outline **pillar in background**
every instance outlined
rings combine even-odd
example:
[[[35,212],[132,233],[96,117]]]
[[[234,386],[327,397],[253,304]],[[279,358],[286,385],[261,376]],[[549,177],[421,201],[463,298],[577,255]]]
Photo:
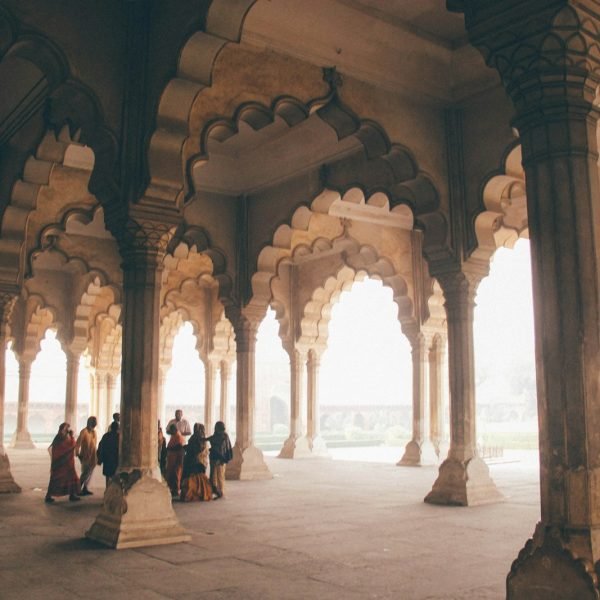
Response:
[[[107,371],[106,378],[106,420],[104,428],[106,431],[112,422],[112,416],[115,412],[114,407],[115,401],[114,394],[116,386],[116,380],[117,376],[113,373]]]
[[[294,346],[288,350],[290,362],[290,432],[279,454],[279,458],[298,458],[311,456],[311,451],[306,429],[306,359],[308,355]]]
[[[319,396],[319,379],[320,355],[317,350],[312,349],[308,352],[307,369],[307,435],[310,451],[313,456],[327,457],[329,454],[325,442],[321,436],[320,431]]]
[[[115,477],[105,492],[102,509],[86,535],[90,538],[114,548],[124,548],[189,541],[190,537],[182,528],[173,510],[169,491],[165,484],[157,478],[157,425],[159,365],[159,300],[164,254],[175,227],[164,222],[166,218],[154,219],[150,207],[130,209],[138,218],[129,220],[119,240],[121,254],[123,258],[124,292],[122,370],[120,463]]]
[[[10,468],[10,462],[4,446],[4,429],[6,366],[7,320],[14,301],[14,295],[8,294],[0,293],[0,493],[16,493],[21,492],[21,488],[15,483]]]
[[[205,392],[204,415],[204,423],[206,432],[212,432],[214,425],[215,394],[216,372],[216,367],[215,362],[209,359],[204,362],[205,368]]]
[[[78,389],[79,362],[80,356],[68,350],[66,352],[66,382],[65,405],[65,422],[69,423],[73,430],[77,431],[77,411]]]
[[[28,357],[19,357],[19,380],[18,403],[17,428],[11,444],[13,448],[22,449],[33,449],[35,447],[28,429],[28,419],[29,397],[31,368],[32,360]]]
[[[255,374],[255,351],[258,322],[238,312],[229,317],[235,331],[237,359],[236,434],[236,440],[233,451],[234,457],[227,466],[226,475],[228,479],[262,479],[273,478],[265,462],[262,451],[254,445]]]
[[[229,363],[225,360],[220,360],[220,419],[227,427],[227,423],[229,414],[229,388],[231,377],[231,371]]]
[[[437,333],[433,338],[429,353],[429,386],[430,408],[430,437],[440,459],[445,459],[449,450],[449,447],[444,430],[444,376],[445,354],[445,340]]]
[[[403,456],[397,464],[401,466],[413,466],[434,465],[438,463],[438,457],[430,437],[429,416],[429,339],[421,332],[413,336],[411,340],[412,352],[412,362],[413,426],[412,439],[407,445]]]
[[[444,293],[447,318],[450,391],[450,446],[448,456],[440,466],[439,475],[425,501],[436,504],[469,506],[500,501],[503,497],[497,489],[489,474],[489,469],[483,460],[477,456],[476,441],[475,372],[473,336],[473,316],[475,304],[476,281],[459,271],[438,277]]]

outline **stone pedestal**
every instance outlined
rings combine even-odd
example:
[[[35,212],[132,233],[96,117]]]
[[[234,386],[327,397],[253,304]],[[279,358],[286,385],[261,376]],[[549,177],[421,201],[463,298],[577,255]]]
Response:
[[[439,464],[437,449],[430,440],[424,440],[420,442],[413,440],[407,443],[403,456],[397,463],[398,466],[430,466]]]
[[[151,472],[136,471],[122,472],[112,480],[104,495],[102,510],[91,527],[86,533],[86,537],[116,549],[169,544],[190,541],[191,537],[180,525],[173,510],[169,491],[165,483],[154,478]]]
[[[429,359],[428,354],[429,346],[428,339],[420,332],[411,341],[412,345],[413,383],[413,438],[407,445],[403,456],[397,465],[402,466],[415,466],[438,465],[438,457],[434,446],[430,439],[428,395],[429,395]]]
[[[229,317],[235,330],[237,358],[236,441],[233,450],[234,455],[232,460],[228,463],[226,471],[226,479],[248,480],[273,478],[264,460],[263,453],[253,444],[254,428],[255,384],[255,350],[258,321],[250,319],[238,311],[231,311]]]
[[[438,477],[431,490],[425,499],[426,502],[433,504],[464,506],[473,506],[498,502],[505,499],[497,489],[489,474],[489,470],[485,462],[477,456],[465,461],[461,461],[455,458],[447,458],[440,467]]]
[[[0,493],[20,493],[22,488],[15,482],[11,472],[9,459],[3,448],[0,448]]]
[[[123,258],[124,293],[122,373],[120,464],[112,483],[106,491],[101,511],[87,533],[87,537],[114,548],[126,548],[188,541],[190,537],[179,524],[172,507],[170,494],[166,485],[153,476],[158,474],[157,463],[157,441],[159,358],[159,299],[162,271],[162,261],[172,230],[166,223],[143,219],[129,224],[126,237],[120,241]]]
[[[451,416],[450,429],[450,447],[447,459],[441,464],[438,477],[431,491],[425,498],[425,502],[438,504],[470,506],[501,501],[503,497],[491,479],[487,465],[476,456],[476,423],[473,335],[473,315],[476,284],[480,279],[471,278],[460,271],[439,276],[445,297],[445,308],[447,313]]]
[[[254,480],[271,479],[273,476],[265,462],[262,451],[252,444],[244,448],[236,442],[233,448],[233,459],[227,464],[226,473],[226,479],[231,480]]]

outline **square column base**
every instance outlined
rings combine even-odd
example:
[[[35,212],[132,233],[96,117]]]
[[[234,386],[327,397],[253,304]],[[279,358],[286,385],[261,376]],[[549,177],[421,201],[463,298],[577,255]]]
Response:
[[[600,596],[597,577],[592,559],[584,557],[593,545],[591,542],[592,532],[584,529],[573,532],[566,532],[557,527],[546,526],[539,522],[532,540],[528,540],[518,557],[513,563],[507,578],[507,600],[597,600]]]
[[[21,488],[14,480],[10,470],[10,465],[8,457],[1,449],[0,452],[0,493],[21,493]]]
[[[174,512],[169,491],[166,485],[152,477],[150,473],[137,471],[123,472],[114,478],[105,493],[102,508],[91,528],[85,533],[86,537],[115,549],[119,549],[187,542],[191,540],[191,536],[181,527]]]
[[[233,459],[227,464],[226,471],[226,479],[231,480],[254,480],[271,479],[273,476],[265,462],[262,451],[253,445],[248,446],[247,448],[243,449],[236,443],[233,448]]]
[[[432,441],[425,441],[420,444],[412,439],[406,446],[404,454],[400,461],[397,464],[397,466],[427,466],[438,465],[439,463],[438,455]]]
[[[476,457],[464,462],[454,458],[447,458],[440,467],[438,477],[431,491],[423,501],[434,504],[457,506],[474,506],[499,502],[504,500],[504,496],[500,493],[490,476],[488,467],[482,459]]]
[[[34,443],[28,430],[19,432],[15,432],[11,441],[10,446],[16,449],[35,449],[36,447]]]
[[[311,439],[308,438],[312,456],[322,458],[332,458],[328,450],[325,440],[319,435],[318,435]]]
[[[277,458],[295,459],[293,458],[311,458],[312,454],[310,446],[310,440],[305,436],[298,437],[290,436],[286,440]]]

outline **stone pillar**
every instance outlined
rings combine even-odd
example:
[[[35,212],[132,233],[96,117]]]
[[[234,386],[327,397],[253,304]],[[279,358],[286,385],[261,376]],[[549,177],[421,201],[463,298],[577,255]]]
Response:
[[[600,182],[598,167],[598,98],[600,62],[597,51],[600,10],[597,3],[568,0],[553,2],[531,1],[520,4],[518,20],[501,6],[489,6],[483,11],[477,2],[470,0],[462,5],[471,42],[482,50],[488,63],[499,71],[504,86],[516,109],[513,124],[520,134],[526,182],[528,217],[531,246],[536,345],[540,465],[541,519],[533,535],[515,561],[507,578],[507,597],[511,600],[538,600],[550,598],[596,599],[600,597],[600,314]]]
[[[97,384],[96,369],[90,369],[90,377],[89,375],[90,383],[90,400],[88,410],[88,416],[97,414],[98,401],[97,392]],[[72,424],[76,429],[77,424]]]
[[[233,325],[235,333],[237,358],[236,439],[233,451],[234,457],[227,466],[226,475],[227,479],[237,479],[248,480],[273,478],[264,460],[262,451],[254,446],[255,368],[255,349],[258,324],[243,315],[239,315],[230,319]]]
[[[5,403],[6,350],[7,319],[13,304],[14,296],[6,294],[0,294],[0,493],[16,493],[21,492],[21,488],[14,481],[10,468],[10,464],[8,456],[4,447],[4,425]]]
[[[65,422],[69,423],[74,431],[77,431],[77,410],[78,388],[79,360],[79,355],[67,349],[66,356],[67,360],[66,365],[66,383],[65,406]]]
[[[441,464],[438,477],[431,491],[425,498],[426,503],[469,506],[500,501],[502,496],[489,476],[489,470],[484,461],[477,456],[476,445],[475,376],[473,338],[473,315],[475,304],[476,285],[463,272],[455,272],[438,277],[444,292],[447,318],[450,390],[450,447],[447,459]]]
[[[18,403],[17,428],[11,442],[12,447],[19,449],[33,449],[35,447],[28,429],[28,411],[31,368],[32,361],[29,357],[25,358],[19,356],[19,380]]]
[[[444,375],[445,353],[445,341],[441,336],[436,334],[433,338],[429,353],[429,387],[430,409],[430,436],[439,458],[446,458],[449,448],[444,432]]]
[[[114,408],[114,394],[116,386],[116,376],[112,373],[108,372],[106,375],[106,402],[105,407],[106,420],[104,425],[104,429],[107,430],[112,422],[112,416],[115,411]]]
[[[220,362],[220,419],[227,426],[229,406],[229,396],[230,370],[230,366],[228,362],[222,359]]]
[[[437,464],[438,458],[430,438],[429,415],[429,359],[428,355],[429,345],[428,340],[423,333],[417,333],[411,341],[413,374],[412,378],[413,410],[413,428],[412,439],[407,445],[403,456],[397,464],[401,466],[420,466]]]
[[[170,494],[164,482],[160,480],[157,465],[157,424],[159,361],[159,298],[162,273],[162,263],[172,231],[171,225],[145,218],[140,209],[141,217],[137,222],[129,221],[120,244],[123,259],[124,293],[122,367],[120,464],[117,473],[105,493],[102,509],[86,536],[111,547],[124,548],[189,541],[190,537],[180,525],[172,507]]]
[[[292,348],[288,352],[290,359],[290,433],[283,446],[279,454],[279,458],[291,458],[310,457],[311,453],[309,441],[306,435],[305,422],[305,417],[306,413],[305,409],[306,403],[305,389],[306,373],[306,353],[296,348]]]
[[[307,436],[312,456],[316,456],[325,457],[329,456],[326,444],[320,434],[319,395],[319,378],[320,356],[317,350],[312,349],[308,352],[307,371]]]
[[[206,432],[212,432],[214,425],[215,383],[216,377],[216,367],[213,361],[209,360],[205,360],[205,389],[204,422]]]
[[[98,426],[98,431],[105,431],[107,424],[107,379],[108,375],[106,371],[100,371],[96,370],[96,412],[90,414],[89,416],[94,416],[97,418]]]
[[[164,366],[160,366],[159,371],[158,384],[158,388],[157,392],[158,400],[157,399],[158,405],[158,420],[160,421],[163,432],[166,434],[165,428],[168,421],[166,413],[166,407],[164,394],[164,390],[166,381],[166,376],[167,370]]]

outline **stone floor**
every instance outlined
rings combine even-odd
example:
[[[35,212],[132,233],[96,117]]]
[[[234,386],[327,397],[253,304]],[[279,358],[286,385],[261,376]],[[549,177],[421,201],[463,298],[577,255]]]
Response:
[[[505,577],[512,561],[533,530],[539,512],[536,454],[523,453],[520,461],[491,465],[491,474],[508,500],[501,504],[470,508],[455,508],[426,505],[421,500],[430,489],[437,472],[436,468],[414,468],[362,461],[370,452],[362,449],[346,460],[289,461],[266,457],[275,478],[258,482],[228,482],[227,500],[192,505],[176,503],[175,509],[182,523],[192,533],[192,543],[118,551],[105,549],[82,538],[100,506],[103,483],[100,473],[95,474],[94,495],[74,504],[59,499],[54,505],[43,504],[49,461],[46,450],[10,451],[12,470],[24,493],[0,496],[0,599],[5,600],[62,599],[76,595],[90,599],[197,599],[209,600],[364,599],[504,599]],[[386,456],[401,453],[387,450]]]

